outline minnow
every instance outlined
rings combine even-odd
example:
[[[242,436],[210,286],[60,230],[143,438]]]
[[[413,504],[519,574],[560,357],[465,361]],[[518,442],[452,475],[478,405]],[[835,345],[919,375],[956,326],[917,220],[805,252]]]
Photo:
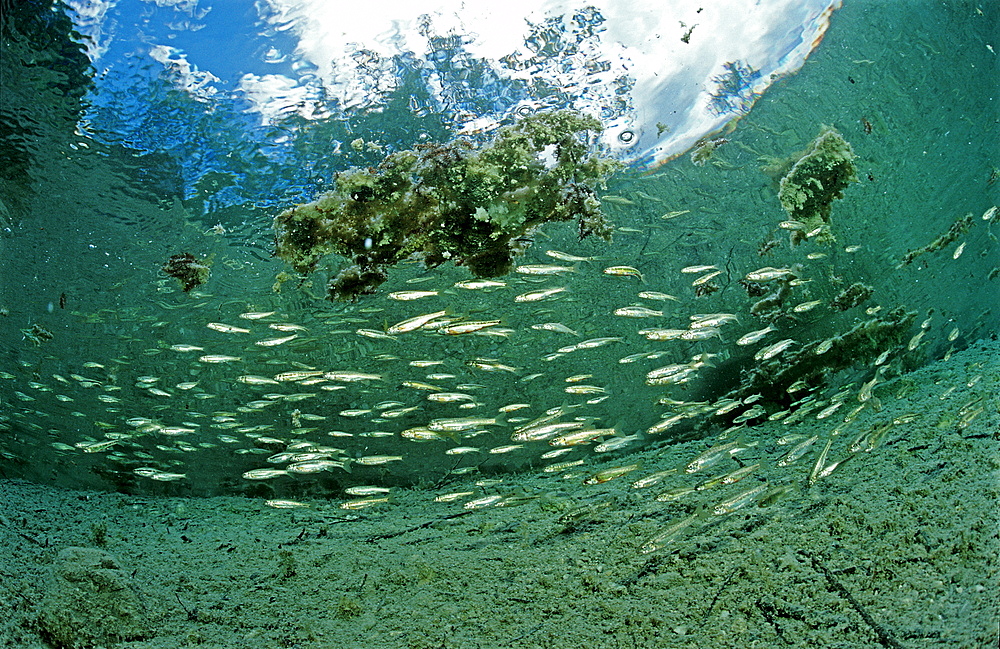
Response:
[[[564,431],[572,431],[584,428],[584,422],[574,421],[572,422],[558,422],[534,425],[528,425],[524,427],[517,428],[511,437],[512,441],[520,442],[531,441],[540,441],[548,439]]]
[[[638,334],[645,336],[648,340],[661,341],[680,339],[688,330],[676,329],[645,329],[643,330],[639,330]]]
[[[605,195],[599,198],[602,203],[606,202],[613,204],[625,205],[630,206],[635,204],[634,202],[624,197],[616,195]]]
[[[691,526],[704,516],[700,509],[694,513],[686,517],[679,519],[675,522],[643,543],[640,549],[643,554],[647,554],[655,551],[663,547],[671,541],[683,531]]]
[[[493,448],[489,450],[489,453],[494,454],[503,454],[508,453],[522,448],[525,446],[522,444],[513,444],[511,445],[505,445]]]
[[[712,513],[715,515],[723,515],[731,513],[753,503],[758,500],[770,489],[770,485],[765,483],[743,492],[731,498],[721,501],[713,508]]]
[[[639,270],[630,266],[618,265],[620,266],[611,266],[602,270],[604,274],[615,276],[624,276],[635,277],[644,282],[643,276]]]
[[[559,436],[554,438],[549,441],[550,445],[556,447],[569,447],[582,444],[588,444],[600,437],[613,436],[618,432],[613,428],[595,429],[580,430]]]
[[[797,445],[776,462],[776,466],[782,467],[790,465],[799,459],[808,452],[811,446],[819,439],[819,435],[814,435]]]
[[[544,289],[536,291],[533,291],[518,295],[514,299],[515,302],[533,302],[542,300],[567,290],[566,286],[556,288]]]
[[[442,392],[446,390],[438,386],[426,383],[414,381],[403,381],[400,386],[409,388],[429,391],[434,392]]]
[[[485,359],[474,359],[466,362],[466,365],[485,371],[492,372],[504,371],[512,373],[516,373],[520,370],[512,366]]]
[[[677,415],[672,415],[654,424],[646,429],[646,435],[654,435],[665,431],[688,418],[684,413]]]
[[[472,453],[476,453],[480,452],[480,449],[476,447],[463,447],[454,447],[445,451],[445,455],[462,455]]]
[[[720,269],[697,278],[690,284],[694,287],[698,287],[704,285],[723,272]]]
[[[793,270],[786,268],[781,268],[765,267],[748,273],[744,278],[748,281],[764,282],[788,276],[793,274]]]
[[[684,267],[679,271],[683,274],[690,274],[701,273],[709,271],[717,270],[717,266],[713,265],[695,265]]]
[[[641,291],[638,295],[640,298],[653,300],[664,301],[670,300],[671,301],[679,301],[679,298],[665,293],[654,291]]]
[[[640,468],[640,464],[632,464],[618,467],[614,467],[600,471],[585,479],[582,483],[588,485],[600,484],[625,475]]]
[[[574,263],[575,262],[588,262],[594,260],[594,257],[582,257],[556,250],[546,250],[545,254],[550,257],[561,261]]]
[[[307,328],[301,325],[296,324],[292,323],[274,323],[267,325],[272,329],[284,332],[303,331],[307,331]]]
[[[378,494],[390,493],[390,488],[375,486],[352,486],[354,487],[349,487],[344,490],[346,494],[358,496],[372,496]]]
[[[268,479],[280,476],[288,475],[287,471],[279,469],[263,468],[258,469],[253,469],[242,474],[243,478],[251,480],[261,480]]]
[[[565,325],[557,322],[548,322],[539,324],[531,325],[531,329],[569,334],[572,335],[579,336],[579,333],[571,329]]]
[[[366,456],[360,457],[354,460],[354,463],[363,466],[373,466],[380,465],[395,461],[402,461],[404,457],[396,455],[374,455],[370,456]]]
[[[387,334],[392,335],[413,331],[421,327],[435,319],[445,316],[448,312],[445,310],[435,312],[416,316],[399,322],[389,327],[386,331]]]
[[[427,428],[436,432],[462,432],[488,425],[495,425],[499,423],[497,418],[484,418],[469,417],[465,418],[443,418],[435,419],[428,423]]]
[[[637,434],[621,437],[613,437],[600,443],[593,449],[595,453],[603,453],[617,450],[640,440],[641,436]],[[613,431],[615,429],[609,429]]]
[[[463,322],[442,327],[437,329],[437,332],[446,335],[456,335],[476,332],[490,327],[494,327],[500,324],[502,320],[489,320],[487,321],[475,321]]]
[[[567,273],[577,272],[575,267],[553,265],[533,264],[522,265],[515,267],[514,271],[521,274],[542,275],[559,275]]]
[[[797,305],[792,308],[792,311],[796,313],[801,313],[809,311],[822,304],[822,300],[814,300],[812,301],[804,302]]]
[[[684,340],[693,341],[707,340],[710,338],[717,336],[721,338],[721,331],[718,327],[708,326],[702,326],[697,328],[693,328],[685,331],[680,335],[680,339]]]
[[[217,322],[209,322],[206,326],[211,329],[224,333],[250,333],[249,329],[244,328]]]
[[[169,346],[172,351],[185,352],[204,351],[204,348],[198,346],[183,344],[177,344]]]
[[[306,503],[284,499],[271,499],[265,501],[265,505],[278,509],[290,509],[310,506]]]
[[[276,385],[280,384],[279,381],[266,377],[253,375],[242,375],[237,377],[237,380],[242,383],[250,385],[265,385],[272,384]]]
[[[582,459],[571,461],[566,461],[548,465],[543,468],[543,472],[548,473],[552,473],[564,471],[584,464],[586,462]],[[564,451],[568,451],[573,449],[559,449]]]
[[[476,509],[493,505],[505,497],[501,495],[492,495],[468,501],[462,506],[466,509]]]
[[[461,498],[474,494],[476,492],[470,491],[466,491],[462,492],[454,492],[440,495],[434,498],[434,502],[452,502]]]
[[[473,290],[488,288],[494,288],[505,287],[506,283],[502,281],[485,279],[483,280],[468,280],[460,281],[454,284],[455,287],[464,289]]]
[[[286,466],[287,471],[298,474],[310,474],[337,468],[347,470],[348,468],[345,462],[326,459],[316,459],[297,462]]]
[[[760,350],[754,355],[754,359],[759,361],[763,360],[767,360],[777,355],[795,343],[796,341],[792,339],[785,339]]]
[[[426,395],[427,400],[442,403],[448,403],[464,401],[474,401],[475,397],[471,394],[455,392],[437,392]]]
[[[381,498],[369,498],[350,501],[346,501],[340,504],[340,508],[348,510],[356,510],[365,508],[380,504],[384,504],[389,502],[389,497],[383,497]]]
[[[391,419],[400,417],[406,414],[420,409],[420,406],[412,406],[410,407],[393,409],[391,410],[386,410],[381,413],[382,417]]]
[[[686,495],[696,492],[696,487],[689,485],[681,485],[683,486],[674,487],[658,494],[655,498],[656,501],[661,502],[666,502],[675,501]]]
[[[617,316],[634,318],[657,317],[661,317],[665,314],[663,311],[651,309],[646,307],[638,306],[629,306],[616,309],[613,313]]]
[[[715,463],[727,455],[731,456],[747,448],[747,444],[742,440],[738,440],[728,443],[714,446],[701,453],[687,464],[684,468],[685,473],[695,473],[706,467]]]
[[[380,331],[369,329],[359,328],[354,332],[358,335],[365,337],[376,339],[380,339],[397,340],[394,336]]]
[[[435,296],[439,294],[439,292],[435,290],[427,290],[423,291],[419,290],[410,290],[408,291],[400,291],[392,292],[387,295],[387,298],[399,301],[410,301],[427,297]]]
[[[430,441],[443,441],[449,438],[449,436],[437,431],[433,431],[425,427],[414,427],[402,431],[400,435],[402,438],[417,442]]]
[[[299,337],[298,334],[293,334],[288,336],[257,341],[255,344],[259,346],[268,347],[275,346],[289,342]]]
[[[593,394],[607,394],[607,389],[599,386],[580,384],[578,385],[571,385],[566,387],[564,391],[569,394],[580,394],[584,395]]]
[[[600,337],[598,338],[589,339],[576,344],[575,347],[578,349],[589,349],[598,347],[623,340],[619,337]]]
[[[198,359],[199,361],[207,363],[220,363],[241,361],[243,358],[228,355],[218,354],[201,355]]]
[[[765,409],[760,405],[758,404],[753,406],[753,407],[742,413],[733,419],[732,424],[739,424],[754,418],[767,414]]]
[[[813,353],[817,355],[821,355],[831,350],[835,341],[833,338],[829,338],[822,341],[814,348]]]
[[[280,382],[293,381],[298,381],[303,379],[315,377],[324,375],[324,371],[298,370],[276,374],[273,379]]]
[[[175,481],[187,478],[186,474],[157,471],[157,472],[148,476],[151,479],[159,481]]]
[[[689,329],[696,329],[708,327],[717,327],[730,322],[735,322],[739,320],[735,314],[727,313],[695,315],[690,316],[691,322]]]
[[[414,360],[407,363],[413,367],[423,368],[441,365],[445,364],[445,361],[441,360]]]
[[[383,380],[381,375],[367,373],[348,371],[329,371],[321,373],[324,378],[333,381],[348,382],[352,382],[374,380]]]
[[[745,346],[753,344],[761,340],[769,334],[777,330],[772,324],[767,327],[762,329],[749,332],[740,337],[736,342],[737,345]]]
[[[667,469],[649,475],[639,479],[632,483],[631,487],[638,489],[654,485],[660,482],[665,478],[670,476],[676,474],[676,469]]]

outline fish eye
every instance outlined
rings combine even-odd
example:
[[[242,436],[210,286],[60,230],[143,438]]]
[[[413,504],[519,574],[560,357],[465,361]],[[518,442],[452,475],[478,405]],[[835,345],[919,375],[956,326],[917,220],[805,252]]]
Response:
[[[617,135],[619,141],[626,144],[631,143],[635,138],[635,133],[630,130],[625,130]]]
[[[515,114],[519,117],[523,118],[531,115],[535,112],[531,107],[526,105],[522,105],[515,110]]]

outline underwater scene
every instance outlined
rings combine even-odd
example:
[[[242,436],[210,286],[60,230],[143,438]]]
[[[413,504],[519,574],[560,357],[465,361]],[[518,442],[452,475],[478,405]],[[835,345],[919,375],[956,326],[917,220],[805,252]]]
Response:
[[[987,0],[732,0],[484,2],[378,0],[363,6],[320,0],[1,0],[0,5],[0,564],[0,646],[21,648],[342,647],[460,648],[997,647],[1000,637],[1000,3]]]

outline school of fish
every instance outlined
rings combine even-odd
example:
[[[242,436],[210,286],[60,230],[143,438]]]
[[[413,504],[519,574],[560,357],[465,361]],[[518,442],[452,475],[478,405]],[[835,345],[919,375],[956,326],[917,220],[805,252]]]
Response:
[[[893,426],[918,416],[917,412],[882,421],[878,390],[889,369],[929,343],[934,317],[926,318],[905,345],[882,350],[874,363],[845,372],[851,380],[791,384],[782,402],[747,393],[720,368],[771,362],[797,350],[821,357],[835,349],[836,335],[820,336],[815,323],[841,316],[842,325],[880,313],[877,296],[845,309],[832,309],[833,289],[819,287],[829,273],[827,254],[789,252],[794,262],[780,268],[713,258],[677,267],[667,276],[642,261],[590,257],[534,247],[508,277],[487,280],[447,279],[444,272],[418,272],[383,294],[348,304],[326,304],[306,313],[284,311],[276,297],[220,302],[207,294],[183,294],[166,279],[160,286],[160,316],[142,317],[126,354],[90,360],[60,372],[43,371],[44,361],[25,361],[0,373],[13,425],[49,435],[55,453],[100,455],[118,476],[180,485],[200,478],[185,466],[199,452],[225,458],[231,490],[275,496],[340,490],[344,509],[355,510],[388,505],[395,486],[429,481],[446,486],[433,494],[434,501],[470,508],[514,506],[542,497],[503,477],[513,470],[532,470],[589,486],[623,479],[658,502],[709,498],[641,545],[644,552],[656,551],[704,521],[750,507],[765,507],[876,449]],[[676,433],[702,430],[706,450],[678,466],[645,468],[624,454]],[[765,446],[744,433],[767,419],[789,425],[789,434]],[[807,417],[831,423],[825,435],[797,435],[793,425]],[[965,425],[983,411],[982,396],[971,395],[957,416]],[[121,313],[79,313],[81,319],[95,324],[121,317]],[[267,502],[276,507],[306,506],[302,502],[272,496]],[[447,483],[475,478],[475,489],[447,490]],[[940,335],[951,345],[963,332],[950,324]],[[838,255],[859,254],[862,245],[838,248]],[[624,462],[605,467],[607,454],[620,454]],[[950,255],[956,262],[968,243],[963,240]],[[996,220],[994,207],[982,220]]]

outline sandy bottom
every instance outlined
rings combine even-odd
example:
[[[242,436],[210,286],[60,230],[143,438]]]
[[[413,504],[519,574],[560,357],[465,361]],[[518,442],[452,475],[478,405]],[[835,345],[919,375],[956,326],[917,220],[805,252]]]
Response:
[[[1000,344],[981,342],[951,358],[877,387],[882,411],[867,410],[832,443],[827,464],[849,456],[848,446],[861,434],[887,426],[874,449],[860,452],[810,487],[807,480],[834,422],[812,419],[790,426],[775,421],[745,431],[746,442],[758,443],[737,456],[745,464],[761,461],[762,469],[737,484],[707,488],[659,503],[656,494],[738,468],[733,460],[689,476],[682,471],[652,488],[632,488],[636,478],[683,464],[718,441],[711,439],[662,446],[589,466],[578,474],[519,474],[487,488],[457,482],[440,491],[403,490],[387,505],[349,512],[332,500],[285,511],[241,498],[161,499],[52,489],[22,482],[0,482],[0,532],[5,556],[0,565],[0,644],[6,647],[46,647],[43,635],[65,646],[182,647],[462,647],[852,647],[996,647],[998,642],[998,486],[1000,413]],[[752,504],[725,515],[711,513],[718,504],[766,480],[773,486],[795,483],[796,488],[768,505]],[[474,509],[432,501],[440,492],[463,491],[525,495],[523,505]],[[789,450],[775,441],[786,435],[821,436],[810,455],[782,468],[774,461]],[[92,548],[105,577],[66,569],[67,547]],[[603,468],[637,463],[641,469],[598,485],[584,486],[582,479]],[[692,521],[652,553],[642,546],[676,522]],[[123,597],[127,619],[112,617],[103,608]]]

